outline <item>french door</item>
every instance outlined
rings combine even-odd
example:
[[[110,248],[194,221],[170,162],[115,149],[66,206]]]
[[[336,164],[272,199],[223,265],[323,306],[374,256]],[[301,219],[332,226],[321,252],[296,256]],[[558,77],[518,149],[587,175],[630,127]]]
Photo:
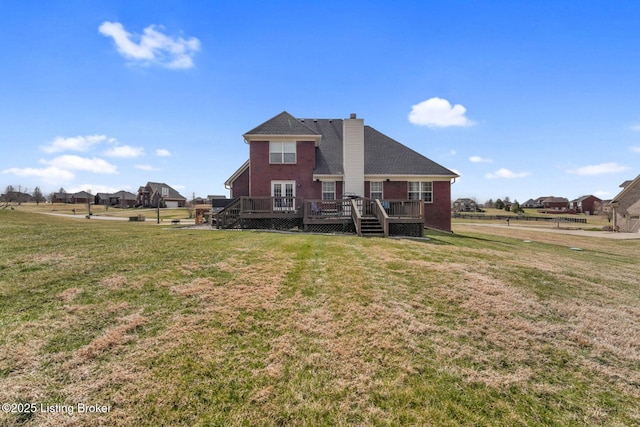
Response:
[[[271,194],[273,198],[273,209],[281,211],[295,210],[295,187],[296,189],[295,181],[271,181]]]

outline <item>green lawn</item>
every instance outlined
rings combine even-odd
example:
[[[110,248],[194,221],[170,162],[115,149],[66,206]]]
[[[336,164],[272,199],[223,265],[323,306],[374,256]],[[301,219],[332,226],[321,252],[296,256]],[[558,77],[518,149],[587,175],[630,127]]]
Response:
[[[214,231],[55,217],[16,210],[0,210],[0,403],[37,405],[35,413],[0,413],[0,425],[52,426],[407,425],[459,426],[632,425],[640,424],[640,289],[638,285],[640,242],[577,237],[518,230],[488,229],[485,235],[460,227],[455,234],[429,233],[429,240],[389,239],[241,231]],[[77,403],[110,406],[106,414],[77,413]],[[74,414],[40,410],[45,408],[76,408]]]

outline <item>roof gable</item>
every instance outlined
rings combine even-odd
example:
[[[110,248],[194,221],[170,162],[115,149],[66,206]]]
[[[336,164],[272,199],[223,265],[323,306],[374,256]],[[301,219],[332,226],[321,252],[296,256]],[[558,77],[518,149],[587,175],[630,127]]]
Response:
[[[365,175],[439,175],[457,178],[457,174],[404,145],[369,126],[364,125],[364,137]],[[316,166],[314,173],[320,175],[343,175],[343,119],[300,119],[303,123],[322,136],[322,141],[316,150]]]
[[[145,187],[150,189],[152,193],[155,192],[162,195],[162,188],[168,188],[168,196],[163,197],[161,198],[168,199],[178,199],[185,200],[187,199],[174,189],[168,185],[164,183],[148,182]]]
[[[620,186],[624,188],[621,192],[612,199],[612,203],[620,202],[621,199],[624,198],[627,193],[631,192],[631,191],[636,185],[640,185],[640,175],[639,175],[633,180],[626,181]]]
[[[300,136],[304,135],[315,136],[321,136],[317,133],[300,121],[285,111],[277,115],[244,134],[245,137],[251,135],[281,135]]]

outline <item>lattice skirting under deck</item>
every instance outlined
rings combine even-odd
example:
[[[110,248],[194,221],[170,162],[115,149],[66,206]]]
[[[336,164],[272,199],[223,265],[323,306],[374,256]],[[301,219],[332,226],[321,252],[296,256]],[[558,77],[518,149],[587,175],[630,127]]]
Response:
[[[263,229],[286,230],[302,227],[302,220],[299,218],[265,218],[261,219],[241,219],[240,228],[245,229]]]
[[[303,231],[314,233],[355,233],[355,229],[354,224],[350,221],[346,221],[342,223],[322,224],[306,224]]]
[[[389,226],[389,236],[400,236],[419,237],[423,237],[423,229],[424,227],[422,223],[390,223]]]

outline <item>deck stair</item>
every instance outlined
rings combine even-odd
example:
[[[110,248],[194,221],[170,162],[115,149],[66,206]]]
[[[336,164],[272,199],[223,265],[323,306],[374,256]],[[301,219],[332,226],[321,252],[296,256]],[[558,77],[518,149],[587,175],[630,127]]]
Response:
[[[216,228],[222,229],[226,229],[239,228],[241,220],[240,218],[241,206],[241,202],[240,198],[237,198],[214,216]]]
[[[364,237],[384,237],[385,235],[383,226],[375,216],[370,216],[369,215],[361,217],[361,235]]]

